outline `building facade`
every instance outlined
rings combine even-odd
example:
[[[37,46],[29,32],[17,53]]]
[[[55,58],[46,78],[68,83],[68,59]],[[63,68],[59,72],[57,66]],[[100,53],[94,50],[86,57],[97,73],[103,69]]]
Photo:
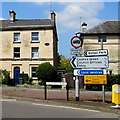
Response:
[[[87,28],[86,30],[87,24],[84,23],[82,27],[83,27],[83,33],[81,35],[83,38],[83,48],[84,50],[82,51],[89,50],[96,50],[101,49],[101,38],[103,41],[103,49],[107,49],[108,50],[109,62],[109,68],[107,70],[109,75],[110,74],[120,74],[120,32],[119,25],[120,21],[116,20],[117,21],[106,21],[99,25],[94,27],[87,30]]]
[[[16,19],[16,14],[12,9],[10,12],[10,20],[1,20],[2,24],[0,27],[0,44],[1,42],[0,51],[1,51],[0,58],[0,69],[5,69],[10,72],[10,77],[15,79],[19,79],[19,74],[22,73],[28,74],[28,76],[34,78],[32,79],[36,79],[36,69],[39,65],[40,64],[46,62],[50,62],[53,66],[57,68],[57,44],[58,40],[57,35],[55,20],[55,14],[53,11],[51,14],[51,19],[31,19],[25,20]]]

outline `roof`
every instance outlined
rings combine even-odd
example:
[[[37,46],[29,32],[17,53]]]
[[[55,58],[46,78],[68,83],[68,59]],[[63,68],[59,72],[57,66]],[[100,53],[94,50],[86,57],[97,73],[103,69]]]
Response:
[[[112,21],[106,21],[101,24],[89,29],[85,32],[85,34],[89,34],[89,33],[93,34],[100,33],[114,33],[112,34],[116,33],[120,33],[120,28],[118,27],[120,23],[120,21],[118,20],[114,20]]]
[[[14,21],[16,22],[10,22],[10,20],[4,20],[0,21],[1,22],[3,23],[1,24],[0,25],[0,29],[5,30],[10,30],[13,29],[11,30],[16,29],[26,29],[31,28],[31,29],[35,28],[33,29],[38,28],[44,28],[42,27],[47,28],[55,27],[54,26],[54,22],[50,19],[30,19],[18,20],[18,19]]]

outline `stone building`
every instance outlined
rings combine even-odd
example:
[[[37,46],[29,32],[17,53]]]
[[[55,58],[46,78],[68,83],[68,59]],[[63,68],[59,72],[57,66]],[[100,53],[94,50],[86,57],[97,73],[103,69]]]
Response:
[[[21,73],[24,73],[29,75],[27,76],[34,78],[32,79],[37,79],[35,73],[37,68],[39,64],[46,62],[50,62],[51,64],[57,68],[57,42],[58,42],[56,26],[55,18],[55,14],[53,11],[51,14],[51,19],[16,19],[16,13],[12,10],[8,13],[10,13],[10,19],[8,20],[2,20],[2,25],[0,25],[0,44],[1,42],[0,49],[1,52],[0,57],[0,69],[5,69],[10,72],[10,76],[12,79],[14,78],[16,85],[18,82],[20,72]]]
[[[106,21],[101,24],[98,25],[89,29],[87,29],[87,24],[85,23],[82,24],[83,32],[84,33],[81,33],[82,38],[83,36],[83,51],[88,50],[96,50],[101,49],[101,38],[103,41],[103,49],[107,49],[108,50],[109,62],[109,68],[107,69],[109,74],[120,74],[120,31],[119,27],[120,21],[116,20],[112,20],[114,21]]]

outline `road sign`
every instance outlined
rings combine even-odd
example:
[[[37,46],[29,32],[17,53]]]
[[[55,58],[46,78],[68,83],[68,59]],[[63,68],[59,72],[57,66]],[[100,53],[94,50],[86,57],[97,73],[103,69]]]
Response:
[[[107,84],[107,76],[105,75],[84,75],[84,84]]]
[[[73,55],[82,55],[82,47],[79,48],[81,49],[71,49],[70,51],[72,56]]]
[[[106,49],[102,50],[89,50],[84,52],[84,56],[107,56],[108,54],[108,50]]]
[[[106,74],[106,70],[74,70],[74,75],[79,75],[77,76],[82,75],[102,75]]]
[[[75,56],[71,59],[70,63],[74,69],[84,68],[82,69],[90,68],[88,69],[95,68],[108,68],[109,67],[108,60],[108,56],[104,56],[90,57],[79,56]]]
[[[75,48],[79,48],[82,47],[82,40],[77,36],[73,36],[75,37],[72,37],[71,41],[71,45]]]

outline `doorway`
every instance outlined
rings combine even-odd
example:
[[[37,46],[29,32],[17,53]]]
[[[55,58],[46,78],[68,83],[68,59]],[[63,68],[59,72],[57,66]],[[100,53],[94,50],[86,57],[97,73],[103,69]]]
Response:
[[[14,79],[15,85],[19,84],[19,81],[20,69],[19,67],[15,67],[14,70]]]

